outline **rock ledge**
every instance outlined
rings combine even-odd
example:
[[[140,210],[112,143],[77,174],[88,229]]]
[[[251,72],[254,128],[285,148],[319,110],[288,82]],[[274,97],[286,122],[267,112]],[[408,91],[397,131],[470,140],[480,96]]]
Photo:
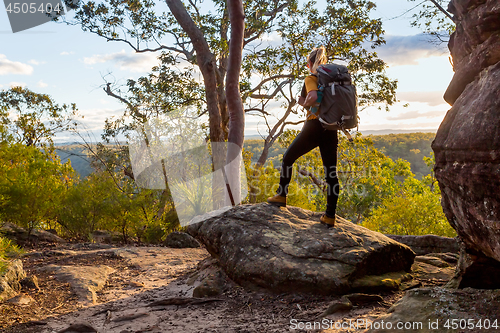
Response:
[[[342,218],[338,218],[335,228],[329,228],[319,223],[320,214],[294,207],[280,208],[264,203],[253,205],[242,205],[208,218],[202,222],[188,226],[188,232],[204,244],[213,257],[217,258],[221,267],[230,278],[237,283],[248,288],[263,289],[274,292],[301,292],[317,294],[344,294],[349,292],[356,280],[368,275],[381,275],[391,272],[410,271],[415,255],[410,248],[383,235],[354,224]]]

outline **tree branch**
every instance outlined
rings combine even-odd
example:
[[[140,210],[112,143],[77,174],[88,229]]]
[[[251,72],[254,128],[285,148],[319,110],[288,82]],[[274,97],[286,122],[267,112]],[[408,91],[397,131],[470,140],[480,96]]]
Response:
[[[259,38],[261,35],[265,30],[269,23],[273,21],[278,13],[284,10],[284,8],[288,6],[289,2],[288,1],[275,8],[274,10],[261,13],[261,16],[268,17],[269,17],[265,24],[264,24],[260,30],[251,29],[245,30],[244,35],[244,37],[247,37],[253,35],[251,34],[256,34],[256,35],[246,40],[244,40],[243,45],[245,46],[251,42]]]
[[[287,84],[291,83],[295,80],[291,78],[287,80],[280,83],[273,93],[269,94],[253,94],[249,95],[250,98],[259,99],[270,99],[274,98],[277,94],[278,92],[282,91],[282,87],[286,85]]]
[[[264,108],[260,109],[255,107],[251,108],[249,108],[244,110],[245,113],[255,111],[259,112],[267,116],[270,116],[270,114],[263,109]]]
[[[129,45],[136,53],[155,52],[162,50],[166,50],[173,51],[179,53],[184,54],[188,60],[192,58],[193,56],[193,52],[190,52],[185,49],[180,49],[163,45],[162,45],[157,48],[152,48],[154,49],[149,48],[141,49],[140,48],[135,46],[129,41],[125,39],[105,37],[107,42],[112,42],[114,41],[123,42]]]
[[[435,0],[430,0],[439,10],[445,14],[448,18],[454,22],[456,22],[455,21],[452,15],[447,11]]]
[[[299,168],[298,172],[303,175],[310,178],[311,181],[319,188],[320,188],[323,192],[327,185],[328,184],[324,181],[319,179],[312,173],[301,167],[302,168]]]
[[[108,82],[106,85],[106,88],[103,88],[107,95],[115,98],[126,104],[132,113],[139,119],[141,119],[142,122],[146,122],[147,119],[145,115],[141,114],[136,106],[135,106],[130,102],[126,99],[116,94],[110,89],[111,83]]]

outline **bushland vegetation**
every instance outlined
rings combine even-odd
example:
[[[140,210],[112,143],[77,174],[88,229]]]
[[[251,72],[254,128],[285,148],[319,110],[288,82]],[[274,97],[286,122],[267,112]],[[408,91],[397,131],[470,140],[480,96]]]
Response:
[[[54,228],[60,235],[80,240],[92,240],[93,231],[102,229],[118,233],[123,241],[159,242],[169,232],[180,228],[171,193],[168,188],[157,190],[139,187],[132,171],[127,145],[86,145],[92,171],[82,178],[71,165],[71,157],[63,162],[55,152],[54,136],[63,131],[77,131],[78,111],[75,104],[58,104],[47,95],[34,92],[17,86],[0,92],[0,221],[11,222],[31,230],[38,228]],[[345,60],[359,89],[359,106],[379,105],[386,108],[396,102],[397,80],[387,76],[385,63],[374,50],[385,43],[382,21],[370,17],[376,6],[372,1],[343,0],[320,5],[313,1],[244,1],[245,27],[243,45],[247,50],[242,57],[239,89],[245,113],[263,117],[267,135],[260,150],[255,148],[259,143],[248,144],[243,151],[249,187],[248,203],[262,202],[273,193],[279,176],[280,155],[297,133],[286,128],[293,123],[288,117],[300,111],[295,99],[307,70],[304,58],[312,48],[322,44],[329,50],[328,61]],[[167,14],[158,12],[154,1],[116,2],[107,0],[97,3],[91,0],[79,3],[73,24],[101,38],[125,44],[138,52],[156,52],[159,62],[148,75],[127,81],[126,86],[119,86],[111,80],[104,83],[103,88],[107,95],[122,102],[126,108],[122,116],[106,120],[103,141],[108,143],[122,136],[126,137],[138,127],[147,125],[148,120],[188,106],[196,110],[198,116],[209,115],[203,130],[208,142],[231,141],[228,99],[234,95],[226,95],[225,80],[230,59],[229,41],[230,23],[227,2],[213,0],[215,11],[202,13],[195,2],[167,1]],[[420,146],[426,139],[411,134],[403,144],[392,137],[372,138],[358,136],[352,144],[341,138],[339,148],[339,177],[342,185],[338,214],[380,232],[420,234],[424,233],[453,234],[440,209],[438,188],[432,174],[432,158],[427,148]],[[325,210],[324,184],[319,152],[313,151],[297,162],[289,204],[317,211]],[[270,113],[271,105],[280,100],[279,112]],[[415,22],[426,22],[429,16],[415,17]],[[198,71],[202,71],[203,83],[196,78]],[[276,36],[282,43],[271,43]],[[425,155],[427,166],[420,164]]]
[[[419,235],[432,234],[454,237],[455,233],[447,221],[440,205],[441,194],[433,173],[434,158],[432,153],[424,157],[422,162],[426,167],[425,175],[418,179],[412,171],[411,164],[402,158],[392,159],[375,147],[374,138],[358,135],[351,144],[344,136],[340,136],[339,144],[338,175],[341,187],[337,211],[338,215],[373,230],[389,234]],[[319,150],[315,149],[297,160],[289,190],[288,204],[316,211],[324,211],[326,201],[324,175]],[[273,159],[263,168],[257,168],[251,163],[253,151],[245,150],[245,156],[250,192],[246,202],[264,202],[270,196],[274,195],[279,179],[279,164],[275,164]],[[279,142],[283,149],[287,147],[299,132],[290,129],[282,135]],[[384,141],[383,136],[375,137],[379,142]],[[390,136],[388,141],[392,141],[395,136]]]

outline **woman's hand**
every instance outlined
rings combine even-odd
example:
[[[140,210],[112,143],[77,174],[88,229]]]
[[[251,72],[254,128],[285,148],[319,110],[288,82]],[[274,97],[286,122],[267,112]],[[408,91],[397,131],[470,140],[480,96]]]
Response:
[[[307,107],[311,106],[315,104],[317,99],[317,91],[315,90],[311,90],[307,95],[303,104],[300,104],[300,97],[299,100],[299,104],[305,107]]]
[[[298,103],[299,105],[304,106],[305,100],[306,100],[303,96],[299,96]]]

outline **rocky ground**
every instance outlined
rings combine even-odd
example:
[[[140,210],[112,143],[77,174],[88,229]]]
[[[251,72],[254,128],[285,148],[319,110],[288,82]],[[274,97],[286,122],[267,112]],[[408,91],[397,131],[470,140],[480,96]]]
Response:
[[[373,295],[369,298],[351,295],[349,299],[332,296],[315,296],[295,294],[274,294],[254,291],[250,292],[232,283],[219,273],[217,266],[204,248],[179,249],[163,247],[122,247],[94,244],[59,244],[55,246],[48,246],[29,249],[22,259],[29,283],[24,282],[21,294],[0,304],[0,328],[2,332],[14,333],[33,332],[248,332],[281,332],[290,331],[294,328],[307,328],[312,322],[344,322],[362,319],[369,322],[387,313],[388,308],[405,295],[403,291]],[[440,286],[450,279],[454,270],[452,266],[458,255],[436,255],[418,256],[412,268],[413,280],[406,282],[401,288]],[[344,326],[343,330],[315,330],[325,332],[332,331],[353,332],[358,330]],[[33,281],[33,275],[38,279],[38,288]]]

